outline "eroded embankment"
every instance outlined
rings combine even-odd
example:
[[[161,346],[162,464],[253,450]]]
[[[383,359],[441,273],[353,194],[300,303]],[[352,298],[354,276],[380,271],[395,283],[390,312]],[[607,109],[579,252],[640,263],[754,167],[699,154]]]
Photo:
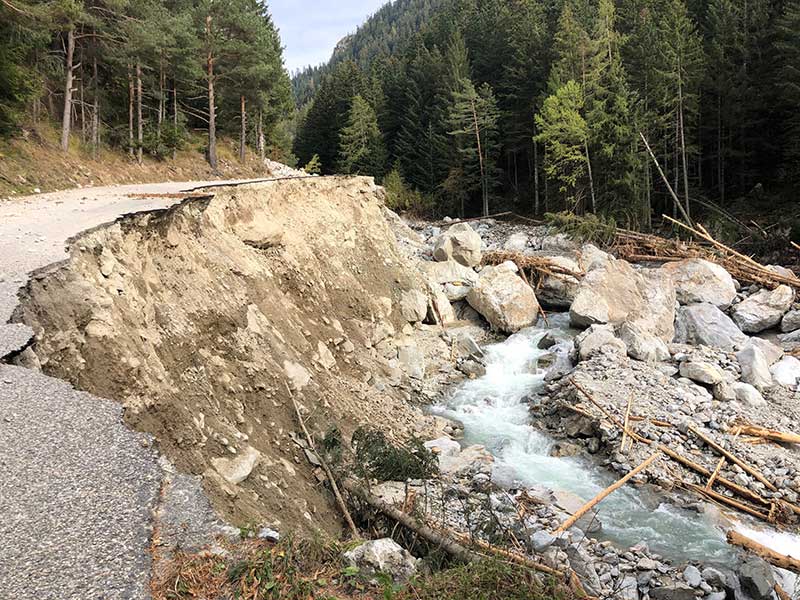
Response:
[[[24,293],[14,319],[32,325],[37,336],[26,360],[40,363],[42,370],[92,393],[122,401],[130,425],[154,434],[162,452],[182,470],[204,475],[204,485],[218,511],[237,524],[268,523],[293,528],[336,530],[339,522],[292,435],[298,429],[291,395],[311,414],[317,427],[337,426],[347,433],[368,422],[391,434],[403,435],[431,423],[407,402],[408,394],[374,347],[396,330],[399,346],[404,326],[410,348],[414,342],[398,304],[403,294],[411,290],[427,295],[425,284],[399,251],[382,214],[381,191],[368,179],[327,178],[266,183],[219,190],[210,199],[192,200],[165,211],[133,215],[80,236],[72,242],[68,261],[35,275]],[[369,385],[385,374],[395,385]]]

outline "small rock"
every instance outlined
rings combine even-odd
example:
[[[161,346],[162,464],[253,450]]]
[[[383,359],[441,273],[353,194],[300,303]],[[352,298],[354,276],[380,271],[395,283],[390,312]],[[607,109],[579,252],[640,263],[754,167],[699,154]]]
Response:
[[[698,361],[690,361],[680,364],[680,375],[694,381],[709,385],[714,385],[724,381],[724,375],[720,368],[709,363]]]
[[[389,538],[367,541],[342,555],[348,564],[359,568],[361,572],[367,575],[375,575],[379,573],[384,573],[390,576],[395,583],[403,583],[416,574],[418,560],[393,540]]]
[[[683,573],[683,578],[691,587],[695,588],[699,587],[703,580],[701,573],[698,568],[692,565],[686,567]]]
[[[542,553],[555,543],[556,538],[545,530],[539,530],[534,533],[531,538],[531,541],[534,551],[538,553]]]

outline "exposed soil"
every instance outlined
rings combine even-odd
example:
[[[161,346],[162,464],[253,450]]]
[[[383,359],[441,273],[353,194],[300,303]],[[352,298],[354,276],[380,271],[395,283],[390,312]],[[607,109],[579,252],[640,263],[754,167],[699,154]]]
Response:
[[[128,423],[155,435],[160,448],[181,470],[204,475],[204,485],[216,509],[233,524],[267,524],[285,529],[338,531],[340,520],[296,440],[297,423],[290,394],[311,414],[309,422],[319,434],[336,425],[347,435],[360,425],[370,423],[395,436],[404,436],[434,424],[409,402],[408,377],[384,385],[382,372],[397,378],[375,347],[376,332],[388,329],[398,332],[397,339],[410,343],[415,332],[399,313],[398,300],[403,290],[427,291],[418,274],[399,250],[382,214],[382,192],[368,179],[325,178],[276,182],[216,190],[215,197],[190,200],[164,211],[132,215],[74,239],[68,260],[34,276],[15,318],[31,325],[37,333],[33,350],[44,371],[96,394],[124,402]],[[249,475],[237,484],[230,470]]]

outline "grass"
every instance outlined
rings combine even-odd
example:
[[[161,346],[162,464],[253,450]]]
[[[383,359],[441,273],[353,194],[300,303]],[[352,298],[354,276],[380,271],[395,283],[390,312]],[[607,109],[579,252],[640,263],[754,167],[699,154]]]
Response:
[[[154,600],[221,599],[266,600],[447,600],[455,598],[461,600],[570,600],[574,597],[554,581],[540,582],[531,571],[516,565],[489,559],[480,563],[455,566],[419,576],[405,585],[394,585],[387,576],[369,577],[346,565],[341,556],[348,547],[338,542],[321,540],[295,540],[288,538],[275,545],[259,541],[248,541],[226,547],[224,556],[203,552],[191,554],[178,552],[171,560],[158,563],[152,589]]]

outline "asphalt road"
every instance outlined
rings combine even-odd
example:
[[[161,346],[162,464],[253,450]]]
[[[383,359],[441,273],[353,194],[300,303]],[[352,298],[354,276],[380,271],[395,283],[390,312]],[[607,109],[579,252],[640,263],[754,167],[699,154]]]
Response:
[[[149,598],[150,561],[149,549],[153,510],[158,499],[163,474],[147,437],[124,426],[120,404],[76,391],[69,384],[23,368],[0,364],[0,600],[132,599]],[[218,182],[188,182],[91,188],[38,195],[0,203],[0,359],[28,341],[24,328],[5,325],[17,304],[17,292],[26,282],[30,272],[66,258],[65,241],[82,231],[112,221],[123,214],[167,207],[179,200],[170,198],[134,199],[126,194],[169,194]]]

